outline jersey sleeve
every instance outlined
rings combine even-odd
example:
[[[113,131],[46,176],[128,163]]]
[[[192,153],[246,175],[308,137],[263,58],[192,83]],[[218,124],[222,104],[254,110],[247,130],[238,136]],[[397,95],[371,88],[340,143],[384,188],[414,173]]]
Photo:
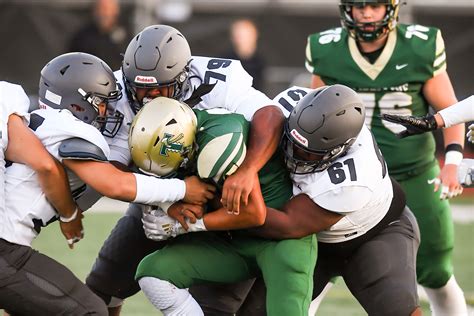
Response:
[[[216,84],[212,91],[203,97],[204,105],[199,105],[195,108],[202,109],[207,109],[219,107],[224,108],[233,113],[237,113],[242,115],[249,121],[251,121],[255,112],[265,106],[272,104],[272,101],[263,93],[252,87],[253,78],[244,70],[239,60],[212,59],[207,60],[207,69],[203,75],[205,83]],[[196,60],[199,63],[204,64],[201,58]]]
[[[447,67],[446,58],[445,46],[443,38],[440,30],[437,30],[436,37],[436,42],[435,59],[433,63],[433,67],[434,71],[433,73],[433,77],[444,71],[446,71]]]
[[[9,116],[12,114],[16,114],[22,117],[27,125],[29,122],[29,118],[28,111],[30,103],[29,99],[22,87],[19,85],[9,83],[4,81],[0,81],[0,137],[3,144],[2,146],[6,149],[8,142],[8,130],[7,125]]]
[[[312,91],[312,89],[296,86],[295,86],[283,91],[276,96],[273,101],[282,111],[286,118],[288,117],[292,110],[303,97],[307,94]]]
[[[306,57],[305,62],[305,66],[309,73],[310,72],[311,74],[315,74],[315,70],[313,61],[312,50],[312,41],[314,40],[315,34],[308,36],[307,41],[305,52]]]

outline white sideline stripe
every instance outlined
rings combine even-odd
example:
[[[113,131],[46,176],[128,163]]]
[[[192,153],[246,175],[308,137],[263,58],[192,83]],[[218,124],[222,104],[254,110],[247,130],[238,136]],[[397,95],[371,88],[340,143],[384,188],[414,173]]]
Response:
[[[97,202],[89,211],[95,212],[112,213],[124,213],[128,207],[128,203],[109,199],[110,198],[103,198]],[[451,207],[454,221],[457,223],[474,223],[474,205],[464,205],[452,204]]]

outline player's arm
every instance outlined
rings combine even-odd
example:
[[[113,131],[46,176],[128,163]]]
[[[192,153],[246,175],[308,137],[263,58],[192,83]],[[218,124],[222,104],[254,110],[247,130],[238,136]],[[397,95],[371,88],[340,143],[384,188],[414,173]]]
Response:
[[[248,203],[248,197],[254,186],[254,181],[258,172],[272,156],[278,145],[282,131],[284,119],[283,113],[277,106],[269,105],[260,109],[254,114],[250,126],[250,131],[247,146],[247,153],[243,162],[237,171],[226,179],[222,192],[222,203],[229,211],[238,214],[240,210],[240,201],[245,205]]]
[[[446,154],[445,164],[439,176],[442,189],[441,198],[450,198],[459,194],[462,192],[462,188],[457,179],[457,169],[462,159],[462,151],[464,144],[464,136],[465,130],[464,125],[456,125],[451,127],[443,129],[444,142],[445,146]],[[433,77],[426,82],[423,88],[423,95],[436,111],[444,109],[456,103],[457,101],[448,73],[445,71],[442,72]],[[435,184],[435,190],[439,189]]]
[[[22,118],[14,114],[9,116],[8,123],[8,134],[9,140],[5,155],[8,160],[20,163],[27,165],[37,173],[39,183],[46,197],[56,210],[62,219],[60,222],[62,232],[68,241],[70,248],[74,247],[72,241],[77,241],[83,237],[82,217],[71,195],[68,179],[63,167],[57,160],[52,157],[32,131],[26,126]]]
[[[272,208],[267,208],[267,215],[264,225],[258,228],[251,230],[257,235],[265,238],[274,239],[281,239],[300,238],[329,228],[339,221],[344,215],[329,211],[319,206],[309,197],[305,194],[299,194],[291,199],[283,206],[281,210],[277,210]]]
[[[202,217],[196,214],[202,213],[202,207],[197,205],[191,205],[179,202],[175,203],[169,206],[161,204],[162,210],[146,210],[142,218],[145,235],[150,239],[159,241],[190,232],[231,230],[248,228],[261,226],[265,220],[266,210],[260,188],[258,177],[254,182],[254,187],[249,197],[249,202],[246,206],[242,206],[241,211],[238,215],[228,212],[227,208],[221,206],[215,211],[209,212]]]
[[[321,87],[326,85],[324,81],[322,80],[320,76],[316,75],[313,74],[311,78],[311,85],[310,87],[314,89]]]
[[[65,141],[60,147],[59,153],[63,160],[63,164],[73,172],[87,184],[102,195],[115,199],[145,204],[156,204],[162,202],[175,202],[183,199],[193,203],[204,203],[209,199],[213,197],[213,187],[198,180],[194,177],[187,178],[186,180],[172,179],[161,179],[145,175],[122,171],[107,161],[107,160],[101,149],[87,141],[75,138]]]
[[[229,212],[226,208],[221,205],[217,210],[204,214],[203,218],[203,222],[207,230],[215,231],[224,230],[232,230],[248,228],[260,226],[265,222],[266,213],[266,209],[260,187],[260,185],[257,175],[254,181],[254,186],[249,196],[249,200],[247,205],[242,205],[239,213],[237,216]],[[181,211],[175,215],[179,215],[175,217],[182,225],[185,219],[184,216],[180,219],[179,214],[184,212]],[[167,213],[171,215],[170,212]]]

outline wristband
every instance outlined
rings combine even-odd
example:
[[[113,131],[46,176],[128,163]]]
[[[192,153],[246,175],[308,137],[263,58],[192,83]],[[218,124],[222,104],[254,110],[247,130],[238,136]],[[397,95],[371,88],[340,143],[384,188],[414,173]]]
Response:
[[[445,149],[445,153],[448,153],[450,151],[457,151],[461,153],[463,152],[463,148],[460,144],[454,143],[447,145]]]
[[[159,203],[159,207],[163,210],[162,211],[169,215],[168,212],[169,208],[176,202],[161,202],[163,203]]]
[[[77,217],[78,213],[78,209],[77,206],[73,214],[69,217],[64,217],[60,215],[59,218],[60,221],[64,223],[68,223],[74,221]]]
[[[445,156],[445,165],[449,164],[453,164],[457,166],[459,166],[463,158],[463,156],[462,152],[461,152],[456,149],[454,150],[447,150]],[[456,144],[450,144],[446,149],[453,145],[456,145],[462,148],[460,145]]]

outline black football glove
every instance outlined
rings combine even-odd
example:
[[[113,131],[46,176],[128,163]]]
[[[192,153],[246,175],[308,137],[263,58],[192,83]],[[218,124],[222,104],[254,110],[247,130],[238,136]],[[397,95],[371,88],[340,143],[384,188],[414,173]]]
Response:
[[[389,114],[381,114],[380,117],[384,120],[394,123],[400,124],[406,127],[407,129],[397,134],[397,137],[402,138],[423,133],[434,130],[438,128],[436,121],[433,115],[429,114],[425,116],[420,117],[412,116],[404,116]]]

